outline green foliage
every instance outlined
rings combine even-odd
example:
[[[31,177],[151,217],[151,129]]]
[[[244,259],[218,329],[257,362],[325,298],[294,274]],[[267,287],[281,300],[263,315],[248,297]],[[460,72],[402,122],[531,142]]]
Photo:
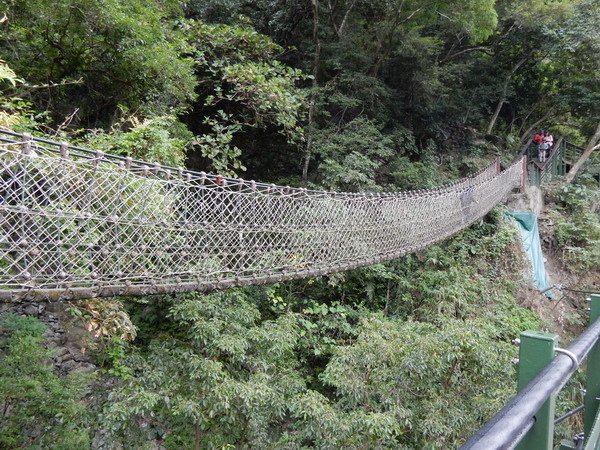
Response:
[[[110,364],[110,368],[108,369],[108,373],[115,376],[123,379],[127,379],[133,377],[128,367],[124,364],[127,354],[127,342],[119,337],[112,337],[103,352],[104,357],[107,359],[107,363]]]
[[[126,120],[122,120],[112,127],[110,133],[98,130],[86,137],[86,144],[92,148],[108,153],[131,157],[135,159],[164,164],[174,167],[183,167],[186,156],[186,149],[191,143],[192,135],[181,122],[179,122],[174,116],[157,116],[150,119],[141,120],[132,115]]]
[[[502,7],[507,9],[504,12],[507,16],[516,21],[522,26],[539,27],[552,27],[558,21],[567,19],[573,10],[573,6],[577,3],[570,0],[552,0],[549,2],[545,0],[534,0],[524,4],[519,1],[505,1]]]
[[[177,1],[157,2],[150,0],[137,0],[125,2],[114,0],[63,0],[56,2],[41,0],[4,2],[8,21],[3,25],[4,37],[0,53],[19,74],[32,83],[55,83],[66,82],[63,87],[32,90],[31,95],[36,105],[43,104],[57,116],[69,114],[77,108],[84,123],[105,124],[116,106],[121,104],[144,113],[163,115],[176,110],[181,111],[194,97],[195,81],[193,77],[191,58],[181,56],[188,51],[183,35],[173,27],[173,20],[177,15]]]
[[[514,296],[514,290],[508,285],[502,284],[497,289],[493,303],[488,306],[483,315],[486,322],[494,326],[498,337],[506,341],[509,341],[519,336],[523,331],[530,330],[538,330],[542,328],[543,322],[539,315],[529,309],[519,306],[515,303]]]
[[[348,305],[344,305],[337,301],[326,303],[318,303],[312,299],[301,311],[301,317],[299,321],[301,341],[300,340],[301,352],[308,361],[320,358],[328,358],[333,354],[335,346],[352,341],[357,335],[356,323],[367,311]],[[313,388],[322,389],[319,385],[313,384]],[[309,378],[310,383],[317,381]]]
[[[37,126],[40,119],[44,114],[35,113],[32,109],[31,102],[25,100],[19,96],[15,88],[23,84],[24,80],[18,77],[14,70],[10,67],[4,61],[0,60],[0,126],[5,128],[12,129],[19,131],[31,131]]]
[[[551,217],[555,224],[555,235],[562,252],[562,259],[567,269],[573,272],[585,272],[597,268],[600,257],[600,217],[591,208],[600,201],[600,193],[597,188],[588,187],[579,184],[562,186],[551,194],[559,203],[558,208],[551,212]]]
[[[405,446],[409,448],[456,446],[467,435],[478,428],[478,418],[491,416],[503,403],[514,390],[513,368],[509,361],[515,352],[509,343],[493,342],[493,331],[483,323],[445,320],[436,325],[390,320],[374,314],[360,323],[358,339],[350,346],[339,348],[322,376],[323,381],[336,387],[337,407],[348,411],[378,413],[388,418],[386,434],[378,430],[377,435],[398,437],[395,446],[388,440],[372,441],[372,445],[386,447]],[[481,395],[485,385],[485,395]]]
[[[172,337],[164,336],[152,341],[145,352],[134,352],[128,359],[128,365],[136,376],[127,380],[111,395],[106,414],[108,425],[115,431],[123,430],[123,439],[130,444],[135,437],[132,428],[136,421],[146,421],[156,426],[159,434],[167,439],[175,447],[197,445],[203,448],[221,448],[228,445],[241,445],[263,449],[271,440],[286,407],[286,398],[300,389],[303,383],[293,369],[296,363],[293,353],[298,337],[297,319],[292,315],[286,315],[274,320],[257,323],[260,313],[244,296],[240,290],[206,296],[186,295],[171,304],[168,315],[174,328]]]
[[[304,95],[296,86],[297,82],[305,78],[301,71],[285,65],[274,58],[284,50],[268,37],[260,34],[246,24],[230,25],[214,25],[201,22],[188,22],[186,29],[189,41],[193,47],[197,75],[200,80],[202,109],[206,114],[202,122],[208,128],[196,138],[195,142],[204,157],[208,158],[217,172],[232,175],[245,168],[240,161],[241,151],[232,141],[239,133],[248,128],[259,128],[274,127],[291,144],[302,142],[303,138],[302,122],[304,111]]]
[[[217,173],[231,176],[235,176],[236,171],[245,171],[246,167],[242,164],[240,159],[242,152],[238,147],[232,144],[234,135],[242,129],[242,125],[236,122],[231,115],[219,110],[216,117],[206,117],[202,123],[210,127],[210,133],[198,136],[194,139],[194,143],[200,151],[202,155],[210,160],[213,170]]]
[[[386,161],[392,157],[393,151],[391,138],[383,135],[372,121],[359,118],[351,122],[339,132],[329,129],[321,130],[315,140],[315,150],[321,159],[319,170],[323,177],[322,182],[327,188],[345,191],[370,191],[378,189],[376,180],[378,172]]]
[[[319,449],[338,448],[358,449],[363,448],[398,448],[397,437],[399,433],[399,427],[395,418],[388,414],[361,410],[350,412],[341,411],[324,396],[314,391],[310,391],[305,394],[292,399],[289,404],[291,415],[295,422],[294,428],[282,436],[281,440],[275,445],[280,448],[315,448]]]
[[[407,157],[398,157],[391,165],[391,171],[390,176],[393,177],[393,186],[398,189],[404,191],[429,188],[436,186],[440,181],[439,175],[436,170],[438,168],[430,163],[419,161],[413,162]]]
[[[462,25],[463,30],[467,33],[471,42],[476,43],[484,41],[493,34],[498,24],[498,19],[494,0],[480,1],[482,0],[469,0],[462,2],[453,4],[451,13],[454,20]]]
[[[515,229],[502,221],[500,213],[496,212],[491,220],[469,228],[445,244],[431,246],[419,255],[406,257],[396,262],[392,266],[396,277],[386,301],[390,312],[405,317],[428,321],[439,314],[461,318],[474,314],[475,310],[494,301],[501,289],[498,285],[498,278],[503,275],[503,264],[509,265],[505,260],[512,258],[511,246],[515,245]],[[514,278],[514,272],[510,272],[510,276]]]
[[[9,84],[13,87],[16,87],[17,83],[21,83],[24,81],[19,78],[16,74],[4,61],[0,60],[0,82],[5,83],[5,82]]]
[[[173,337],[160,336],[143,352],[135,352],[128,357],[128,365],[136,377],[126,380],[111,396],[106,412],[108,423],[117,434],[119,429],[128,430],[122,438],[129,445],[140,445],[148,437],[148,430],[171,447],[189,447],[193,441],[203,448],[237,447],[316,448],[418,448],[427,445],[456,445],[483,420],[493,414],[514,389],[513,366],[508,362],[516,350],[506,341],[497,340],[497,329],[480,319],[467,321],[439,318],[435,324],[384,318],[381,314],[357,311],[342,303],[325,304],[312,301],[303,306],[300,316],[290,312],[281,285],[269,288],[266,300],[277,320],[265,320],[241,290],[206,296],[199,301],[195,296],[186,296],[169,306]],[[324,370],[304,373],[318,361],[325,364]],[[133,423],[147,423],[138,429]]]
[[[59,449],[90,448],[90,437],[85,427],[85,406],[81,400],[86,386],[86,378],[79,376],[61,378],[53,372],[50,350],[44,349],[42,335],[46,327],[35,318],[5,314],[0,323],[0,400],[2,413],[0,417],[0,448],[54,448]]]

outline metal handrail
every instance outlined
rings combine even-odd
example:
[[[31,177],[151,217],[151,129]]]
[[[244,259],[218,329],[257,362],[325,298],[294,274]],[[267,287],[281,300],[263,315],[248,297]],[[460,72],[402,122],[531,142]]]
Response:
[[[548,158],[542,165],[541,169],[542,171],[546,171],[550,166],[551,169],[552,165],[551,163],[556,156],[557,155],[562,153],[562,147],[564,139],[561,136],[552,148],[550,154]]]
[[[561,136],[554,145],[548,158],[543,164],[534,163],[531,159],[529,166],[529,176],[530,184],[538,186],[546,183],[550,181],[554,175],[562,175],[560,168],[560,165],[564,166],[564,158],[568,151],[568,146],[572,145]],[[520,154],[527,154],[525,148]]]
[[[566,141],[561,137],[554,146],[550,155],[546,162],[542,165],[541,169],[540,180],[540,185],[544,184],[550,180],[554,174],[553,172],[558,159],[563,159],[565,150],[565,145]]]
[[[460,450],[505,450],[515,448],[523,437],[535,422],[535,415],[545,402],[565,385],[579,365],[573,364],[572,358],[560,352],[549,365],[543,370],[520,392],[469,440],[462,446]],[[600,317],[570,345],[568,351],[574,355],[580,363],[585,358],[600,336]]]

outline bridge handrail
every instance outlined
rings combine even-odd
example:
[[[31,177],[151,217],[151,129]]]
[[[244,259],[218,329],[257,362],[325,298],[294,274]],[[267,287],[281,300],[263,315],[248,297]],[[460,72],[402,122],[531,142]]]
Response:
[[[551,180],[553,176],[557,174],[558,170],[558,166],[562,163],[562,160],[564,157],[566,141],[561,136],[553,147],[549,156],[542,166],[541,169],[540,184],[543,185],[547,183]]]
[[[597,342],[600,336],[600,316],[566,349],[571,355],[570,357],[564,350],[556,355],[552,362],[548,365],[517,394],[491,419],[474,435],[459,450],[499,450],[514,449],[534,424],[536,415],[542,406],[552,395],[561,390]],[[595,301],[600,301],[600,297],[596,297]]]
[[[61,149],[68,150],[72,157],[91,160],[101,157],[103,162],[111,162],[117,165],[124,165],[129,169],[150,169],[155,172],[172,175],[185,176],[189,180],[197,180],[205,183],[226,184],[252,183],[255,188],[269,190],[285,190],[286,194],[291,194],[295,192],[301,194],[318,194],[328,196],[352,196],[363,197],[365,193],[359,192],[330,191],[277,185],[238,178],[229,177],[186,169],[181,167],[175,167],[148,161],[138,160],[124,156],[100,152],[96,150],[31,135],[27,133],[19,133],[0,126],[0,143],[20,145],[28,141],[41,144],[44,151],[57,155],[61,155]],[[441,192],[461,188],[461,184],[472,184],[487,179],[500,172],[498,159],[482,169],[470,175],[435,187],[427,190]],[[369,192],[368,195],[384,198],[413,195],[417,191],[395,191],[391,192]]]

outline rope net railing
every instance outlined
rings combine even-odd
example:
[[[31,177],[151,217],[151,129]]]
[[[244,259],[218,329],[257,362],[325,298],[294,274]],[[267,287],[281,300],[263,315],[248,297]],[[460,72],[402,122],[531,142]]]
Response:
[[[449,237],[484,216],[523,181],[523,165],[521,160],[501,172],[496,162],[473,176],[435,189],[395,193],[339,193],[285,187],[188,171],[130,159],[0,130],[0,300],[51,300],[200,291],[318,276],[386,261],[421,249]]]

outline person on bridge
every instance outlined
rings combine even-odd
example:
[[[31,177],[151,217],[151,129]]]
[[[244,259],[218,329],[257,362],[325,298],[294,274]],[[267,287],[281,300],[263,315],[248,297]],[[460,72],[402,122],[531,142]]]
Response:
[[[545,162],[547,158],[547,154],[549,151],[549,144],[545,142],[542,142],[538,147],[538,158],[540,163],[541,163]]]
[[[544,143],[548,145],[547,154],[548,157],[549,155],[549,154],[552,150],[554,143],[554,138],[552,134],[550,132],[546,131],[545,131],[544,135],[543,142]]]
[[[544,136],[544,132],[542,131],[538,131],[534,136],[532,140],[534,147],[538,154],[538,158],[539,158],[540,148],[540,146],[543,142]]]

